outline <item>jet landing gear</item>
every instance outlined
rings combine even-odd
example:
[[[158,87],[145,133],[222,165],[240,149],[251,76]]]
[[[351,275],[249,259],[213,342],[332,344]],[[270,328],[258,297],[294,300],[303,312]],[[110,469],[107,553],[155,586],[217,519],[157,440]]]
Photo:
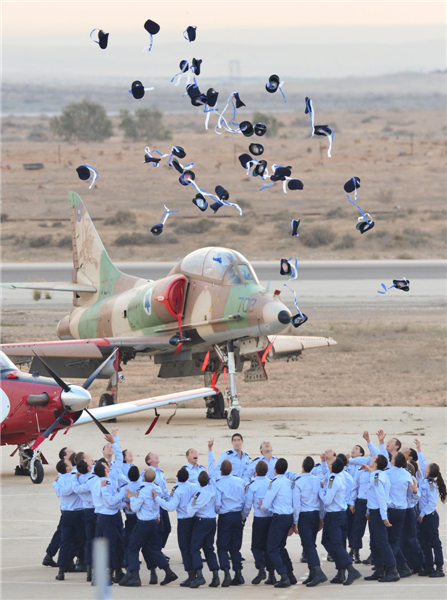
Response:
[[[228,341],[228,371],[230,382],[230,389],[225,389],[225,397],[229,404],[227,419],[227,424],[230,429],[238,429],[240,422],[240,412],[241,408],[238,401],[235,383],[235,375],[236,371],[234,349],[234,345],[233,341]]]
[[[215,345],[214,349],[219,359],[220,363],[219,368],[213,367],[205,372],[205,386],[214,386],[225,367],[228,373],[230,382],[230,389],[226,388],[224,394],[220,393],[215,396],[205,398],[207,410],[206,417],[212,419],[227,419],[227,423],[230,429],[238,429],[240,422],[240,407],[236,391],[235,381],[236,365],[234,347],[233,341],[228,342],[226,353],[222,347]],[[228,410],[225,410],[225,402],[228,401]]]
[[[28,444],[24,444],[19,447],[19,455],[20,465],[16,466],[15,475],[29,475],[34,484],[39,484],[43,481],[44,473],[40,452],[37,448],[34,452]]]

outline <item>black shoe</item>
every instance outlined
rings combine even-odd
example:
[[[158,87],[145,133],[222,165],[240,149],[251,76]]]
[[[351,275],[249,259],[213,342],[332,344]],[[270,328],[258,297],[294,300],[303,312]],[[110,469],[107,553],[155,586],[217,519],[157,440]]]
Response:
[[[86,580],[87,582],[91,582],[92,580],[92,569],[90,564],[87,564],[86,567],[86,571],[87,575]]]
[[[385,575],[378,579],[379,582],[395,582],[399,581],[400,577],[396,566],[395,566],[385,570]]]
[[[289,580],[292,586],[297,584],[297,580],[293,572],[293,571],[287,573]]]
[[[139,587],[141,586],[141,582],[139,574],[139,571],[132,571],[129,577],[128,578],[129,572],[123,577],[119,583],[120,586],[129,587]]]
[[[345,580],[345,569],[340,569],[337,571],[337,575],[331,580],[330,579],[330,583],[337,584],[343,584]]]
[[[354,556],[355,550],[354,548],[351,548],[349,552],[349,555],[352,560],[354,560]]]
[[[372,573],[371,575],[364,577],[364,580],[371,581],[377,581],[386,574],[383,566],[378,566]]]
[[[231,584],[231,577],[230,573],[229,568],[226,567],[223,569],[224,573],[224,577],[221,587],[229,587]]]
[[[412,576],[413,574],[412,570],[409,567],[407,563],[405,563],[402,565],[397,566],[400,577],[401,578],[406,578]]]
[[[279,582],[274,585],[275,588],[283,588],[290,587],[291,585],[290,581],[287,575],[288,574],[281,574],[281,578]]]
[[[418,574],[420,576],[430,576],[430,574],[434,572],[434,568],[432,567],[422,567]]]
[[[156,570],[154,567],[152,570],[151,568],[151,573],[149,583],[150,585],[154,585],[158,584],[158,579],[157,575]]]
[[[372,563],[372,559],[371,554],[370,554],[367,559],[363,560],[362,563],[362,564],[367,565],[371,565]]]
[[[344,586],[350,585],[356,580],[362,578],[361,574],[358,570],[354,568],[352,564],[347,566],[347,570],[348,572],[348,576],[346,580],[343,584]]]
[[[300,558],[300,562],[303,563],[307,563],[308,561],[307,556],[304,550],[303,551]]]
[[[439,565],[438,565],[434,571],[429,574],[429,577],[432,578],[440,578],[445,577],[445,573],[443,571],[443,566]]]
[[[163,586],[168,584],[178,579],[178,576],[173,572],[169,566],[168,566],[164,568],[165,574],[165,579],[159,584]]]
[[[75,562],[71,562],[65,567],[65,571],[66,573],[71,572],[69,573],[76,572],[76,567],[74,563]]]
[[[184,581],[179,584],[181,588],[182,587],[190,587],[190,585],[194,579],[195,575],[195,571],[188,571],[188,578]]]
[[[260,567],[262,568],[259,568],[257,576],[253,579],[251,583],[255,585],[259,584],[264,580],[266,579],[267,575],[264,567]]]
[[[302,585],[306,585],[312,581],[313,575],[313,570],[311,569],[310,568],[308,574],[307,578],[303,581],[302,580]]]
[[[57,567],[57,565],[53,558],[48,554],[46,554],[42,562],[42,565],[45,566],[53,567]]]
[[[322,570],[320,566],[316,566],[311,568],[310,573],[311,580],[306,585],[306,587],[314,587],[318,585],[327,581],[327,577]]]
[[[78,572],[87,572],[87,570],[86,566],[83,562],[79,561],[78,560],[76,566],[75,571]]]
[[[243,585],[245,582],[244,578],[243,578],[241,570],[237,570],[236,569],[234,578],[231,581],[231,585],[234,586]]]
[[[334,560],[332,556],[328,553],[327,556],[327,561],[330,562],[334,562]]]
[[[61,568],[60,566],[58,574],[55,578],[56,580],[63,581],[65,580],[65,570],[62,566]]]
[[[124,577],[124,574],[121,568],[116,568],[118,569],[115,569],[114,575],[112,578],[113,583],[115,583],[119,584]]]
[[[206,581],[202,573],[202,569],[198,569],[195,571],[195,575],[194,579],[190,585],[190,588],[194,589],[198,588],[206,583]]]
[[[268,577],[264,582],[264,584],[271,585],[275,585],[277,582],[275,575],[275,571],[274,570],[270,570],[269,572],[268,570]]]
[[[359,550],[360,549],[355,549],[354,556],[355,561],[354,559],[355,564],[362,564],[362,561],[360,557]]]
[[[213,575],[211,583],[210,582],[209,587],[218,587],[220,584],[220,580],[218,574],[218,570],[213,570]]]

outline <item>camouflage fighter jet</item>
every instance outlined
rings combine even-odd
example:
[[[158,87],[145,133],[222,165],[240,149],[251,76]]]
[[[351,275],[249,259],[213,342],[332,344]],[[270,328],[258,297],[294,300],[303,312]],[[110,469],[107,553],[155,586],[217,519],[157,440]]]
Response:
[[[179,261],[166,277],[153,281],[125,274],[114,265],[104,247],[82,200],[75,192],[69,192],[69,202],[73,249],[72,283],[39,282],[2,284],[6,287],[49,290],[73,292],[73,310],[59,322],[57,329],[59,341],[4,345],[0,348],[18,364],[32,361],[30,370],[44,373],[34,353],[45,357],[45,361],[63,378],[86,378],[117,348],[116,358],[109,370],[105,369],[99,377],[109,377],[108,393],[101,395],[100,406],[117,403],[117,384],[121,377],[122,366],[139,354],[148,354],[160,368],[158,376],[164,378],[204,375],[206,385],[214,388],[220,375],[228,373],[229,386],[224,393],[205,398],[208,418],[226,418],[230,429],[238,429],[241,407],[236,393],[235,374],[242,371],[244,363],[250,363],[244,374],[244,381],[266,381],[265,362],[279,359],[296,360],[304,349],[337,344],[330,338],[297,336],[291,324],[291,312],[280,300],[279,292],[271,294],[261,285],[250,263],[237,251],[219,247],[200,248]]]

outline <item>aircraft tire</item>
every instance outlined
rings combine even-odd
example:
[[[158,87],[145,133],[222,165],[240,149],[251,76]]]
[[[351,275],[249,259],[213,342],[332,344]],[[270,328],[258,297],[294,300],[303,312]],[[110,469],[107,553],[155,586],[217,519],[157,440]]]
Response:
[[[99,403],[99,407],[107,406],[110,405],[114,404],[114,399],[112,395],[108,393],[104,393],[100,398]],[[107,423],[117,423],[116,418],[115,418],[104,421]]]
[[[39,484],[43,481],[44,475],[44,471],[42,463],[38,460],[35,460],[34,465],[34,472],[30,472],[30,477],[33,483],[35,484]]]
[[[240,420],[240,415],[238,410],[233,408],[230,412],[228,417],[227,420],[228,427],[231,429],[237,429],[239,428]]]

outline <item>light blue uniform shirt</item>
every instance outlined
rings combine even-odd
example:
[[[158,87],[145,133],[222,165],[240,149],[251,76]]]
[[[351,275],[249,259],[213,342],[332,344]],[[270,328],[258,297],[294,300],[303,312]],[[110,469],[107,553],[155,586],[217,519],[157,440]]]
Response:
[[[128,472],[131,467],[134,466],[132,463],[129,463],[123,462],[121,469],[122,470],[122,474],[127,478],[128,476]]]
[[[156,520],[159,518],[160,512],[159,506],[155,500],[152,493],[152,489],[156,490],[157,494],[161,494],[161,489],[153,482],[144,482],[136,492],[137,496],[130,498],[130,508],[132,512],[136,514],[139,520],[146,521]]]
[[[197,490],[187,507],[187,513],[188,517],[196,516],[200,518],[211,518],[215,519],[216,515],[215,505],[216,495],[216,491],[213,485],[210,483],[205,486]]]
[[[223,475],[215,480],[214,484],[216,489],[216,499],[215,503],[216,511],[219,515],[231,512],[241,511],[244,505],[245,497],[245,488],[242,478],[234,476],[232,473],[228,475]]]
[[[188,462],[187,464],[182,467],[183,468],[184,468],[188,471],[189,475],[188,481],[191,483],[197,483],[199,474],[203,471],[206,471],[206,468],[200,464],[194,465]]]
[[[164,472],[159,468],[151,467],[147,467],[153,469],[155,473],[155,478],[154,482],[161,490],[161,494],[164,499],[169,500],[169,492],[167,486],[166,478]],[[140,475],[140,479],[143,484],[144,482],[144,478],[145,470],[143,470]]]
[[[92,472],[87,472],[89,473],[79,475],[79,477],[76,477],[76,481],[73,485],[73,490],[78,494],[80,494],[84,509],[90,509],[95,508],[92,497],[90,486],[88,483],[89,480],[98,477]]]
[[[95,508],[95,513],[106,515],[115,515],[120,509],[124,507],[123,498],[123,492],[115,489],[110,479],[105,477],[104,478],[96,477],[96,480],[92,480],[93,482],[91,489],[92,497]],[[108,483],[102,488],[101,483],[104,480]]]
[[[405,468],[394,467],[387,470],[387,474],[391,483],[388,505],[389,508],[400,509],[407,509],[407,500],[409,487],[413,482],[411,475]]]
[[[67,473],[63,474],[59,474],[58,482],[58,495],[61,501],[61,511],[77,511],[84,509],[82,500],[74,490],[74,485],[76,482],[77,476],[73,473]]]
[[[277,458],[273,456],[268,460],[264,455],[262,455],[252,460],[251,460],[247,467],[243,476],[244,482],[247,484],[249,484],[255,476],[255,472],[256,466],[260,460],[266,462],[268,469],[266,477],[270,479],[273,479],[275,475],[274,471],[277,460]]]
[[[158,496],[155,499],[158,505],[166,511],[177,511],[177,519],[183,519],[188,518],[187,507],[190,503],[192,498],[198,489],[198,483],[191,483],[189,479],[185,482],[178,482],[172,489],[169,500],[165,500]]]
[[[327,483],[324,488],[320,487],[319,496],[323,503],[325,512],[339,512],[347,509],[346,496],[346,483],[343,473],[331,474]]]
[[[432,479],[424,478],[421,483],[420,488],[420,497],[419,504],[420,516],[425,517],[423,516],[431,514],[436,511],[436,508],[438,500],[438,490],[436,482]]]
[[[123,474],[122,468],[123,464],[123,456],[117,436],[114,436],[114,442],[112,445],[114,452],[115,460],[111,462],[110,467],[109,478],[115,491],[116,492],[120,485],[126,481],[126,478]]]
[[[282,515],[284,514],[289,515],[293,514],[293,483],[284,475],[277,475],[270,483],[266,494],[262,504],[262,510],[267,511],[271,510],[274,515],[277,514]]]
[[[122,484],[119,489],[123,494],[123,499],[125,503],[124,510],[125,514],[129,515],[130,514],[134,514],[130,509],[130,499],[127,498],[127,489],[134,493],[141,487],[141,482],[139,479],[136,481],[132,481],[128,480],[127,483]]]
[[[293,493],[293,505],[294,523],[298,523],[300,513],[305,512],[311,512],[319,510],[320,518],[323,518],[323,511],[322,502],[319,496],[319,492],[321,488],[319,478],[309,473],[303,473],[298,476],[294,482]]]
[[[242,519],[247,519],[253,505],[254,517],[271,517],[273,513],[271,510],[265,511],[259,508],[259,500],[264,500],[266,494],[271,481],[271,479],[266,476],[256,476],[254,480],[245,487],[245,495],[244,506],[242,512]]]
[[[212,451],[208,451],[208,471],[210,478],[213,473],[217,478],[220,474],[220,466],[224,460],[229,460],[232,465],[232,475],[243,478],[246,469],[250,462],[250,458],[243,450],[241,456],[234,450],[229,450],[229,451],[221,453],[217,465],[215,463],[215,459]]]
[[[342,473],[345,479],[346,488],[345,489],[345,499],[348,506],[349,506],[351,497],[351,493],[352,489],[354,486],[354,480],[353,478],[345,468]]]
[[[384,471],[377,470],[370,473],[369,487],[367,494],[367,510],[380,509],[380,513],[382,520],[386,520],[388,518],[387,511],[387,507],[389,499],[390,486],[391,486],[387,473]]]
[[[420,497],[420,491],[419,487],[418,487],[417,492],[413,492],[413,491],[409,489],[408,491],[407,498],[407,508],[412,508],[418,504]],[[417,480],[418,479],[412,477],[413,483],[417,484],[418,486]]]
[[[354,485],[352,486],[349,504],[350,506],[355,505],[356,499],[366,500],[369,486],[370,476],[370,472],[360,468],[357,468],[354,481]]]

